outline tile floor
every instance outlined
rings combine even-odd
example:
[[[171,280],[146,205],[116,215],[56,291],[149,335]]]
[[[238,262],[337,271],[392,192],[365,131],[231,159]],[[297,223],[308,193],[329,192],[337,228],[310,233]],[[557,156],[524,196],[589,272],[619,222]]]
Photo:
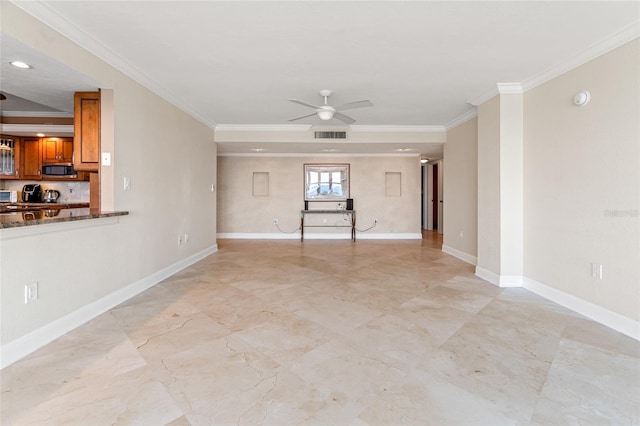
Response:
[[[2,371],[1,425],[329,425],[568,425],[640,425],[640,343],[522,289],[499,289],[475,277],[472,266],[440,252],[441,237],[430,232],[423,241],[287,241],[219,240],[219,251]]]

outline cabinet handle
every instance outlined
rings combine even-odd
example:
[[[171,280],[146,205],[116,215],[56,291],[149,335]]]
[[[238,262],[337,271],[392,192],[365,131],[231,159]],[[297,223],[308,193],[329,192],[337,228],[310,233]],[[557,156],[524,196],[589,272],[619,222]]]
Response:
[[[39,175],[40,177],[41,172],[39,169],[37,172],[38,177]]]

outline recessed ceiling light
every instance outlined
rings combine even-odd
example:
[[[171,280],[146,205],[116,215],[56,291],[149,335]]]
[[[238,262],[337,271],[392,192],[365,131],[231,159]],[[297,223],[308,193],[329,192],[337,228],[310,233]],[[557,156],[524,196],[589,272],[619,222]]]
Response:
[[[422,159],[419,161],[423,164],[428,163],[429,160],[425,158],[423,159]]]
[[[36,136],[40,137],[44,137],[46,135],[43,133],[37,133]]]
[[[250,150],[257,152],[261,152],[266,150],[262,148],[261,148],[253,148]]]
[[[32,68],[32,66],[24,62],[20,61],[11,61],[10,64],[18,68],[24,69],[28,69]]]
[[[336,152],[340,150],[336,149],[324,149],[321,151],[326,152]]]
[[[404,152],[413,151],[413,149],[409,148],[399,148],[394,150],[397,152]]]

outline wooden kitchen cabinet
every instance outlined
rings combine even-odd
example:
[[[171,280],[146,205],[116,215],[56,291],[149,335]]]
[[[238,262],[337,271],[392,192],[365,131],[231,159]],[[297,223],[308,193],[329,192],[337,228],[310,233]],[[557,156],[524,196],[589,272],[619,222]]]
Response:
[[[42,158],[41,151],[40,138],[34,138],[26,137],[21,139],[22,151],[22,157],[20,174],[20,179],[29,180],[41,180]]]
[[[73,163],[73,151],[74,143],[73,138],[61,138],[54,137],[50,138],[41,138],[42,154],[42,163]]]
[[[100,163],[100,92],[76,92],[74,98],[74,139],[73,143],[74,151],[74,168],[78,171],[98,172]]]

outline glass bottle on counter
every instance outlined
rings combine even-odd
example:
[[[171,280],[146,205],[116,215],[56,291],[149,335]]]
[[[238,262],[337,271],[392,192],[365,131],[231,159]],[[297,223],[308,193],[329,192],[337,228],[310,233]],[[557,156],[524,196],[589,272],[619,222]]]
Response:
[[[17,145],[15,140],[11,138],[2,138],[0,141],[0,176],[13,176],[17,175],[16,164],[16,153]]]

